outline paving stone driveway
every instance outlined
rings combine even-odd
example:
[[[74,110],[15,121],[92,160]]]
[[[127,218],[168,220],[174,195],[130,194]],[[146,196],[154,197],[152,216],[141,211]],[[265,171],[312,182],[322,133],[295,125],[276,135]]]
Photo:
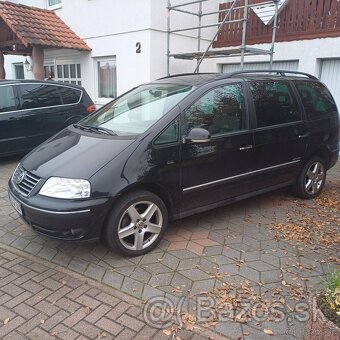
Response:
[[[298,321],[294,314],[296,304],[304,302],[307,294],[317,287],[320,277],[328,273],[335,267],[339,256],[339,244],[335,243],[319,250],[281,237],[271,228],[272,224],[288,223],[301,220],[297,207],[302,212],[308,212],[312,218],[319,213],[315,209],[316,202],[296,200],[288,190],[281,190],[191,217],[171,224],[163,240],[155,250],[146,255],[133,258],[125,258],[110,251],[104,244],[98,243],[79,244],[56,241],[39,236],[20,220],[8,201],[7,194],[7,182],[19,159],[14,158],[0,160],[0,242],[55,263],[99,281],[140,299],[147,300],[156,296],[168,298],[176,304],[183,295],[188,300],[194,300],[198,296],[212,298],[217,307],[221,305],[222,292],[240,286],[251,293],[250,301],[268,303],[263,294],[269,295],[272,302],[276,294],[280,294],[285,316],[282,320],[274,322],[273,315],[246,321],[234,316],[234,321],[209,316],[209,321],[200,324],[200,327],[211,327],[217,332],[232,338],[266,339],[271,330],[277,338],[288,339],[301,339],[303,335],[303,321]],[[340,190],[340,163],[329,172],[325,193]],[[339,224],[333,220],[329,223],[335,237],[339,237]],[[192,325],[196,323],[197,314],[193,320],[189,315],[186,321]],[[190,315],[197,313],[197,307],[190,306]],[[339,217],[340,211],[333,211]],[[249,314],[254,314],[250,308]]]

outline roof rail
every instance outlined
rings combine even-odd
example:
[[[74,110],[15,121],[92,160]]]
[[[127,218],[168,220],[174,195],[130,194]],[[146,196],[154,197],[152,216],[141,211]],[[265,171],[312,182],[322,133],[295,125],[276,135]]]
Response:
[[[217,73],[210,72],[202,73],[196,73],[192,72],[194,73],[185,73],[175,74],[168,76],[162,77],[156,80],[161,80],[175,77],[184,76],[191,76],[204,75],[215,74],[219,74]]]
[[[276,75],[285,76],[287,75],[285,74],[290,74],[303,75],[311,79],[318,80],[318,78],[310,74],[302,72],[295,71],[281,70],[248,70],[244,71],[237,71],[223,74],[219,79],[222,79],[231,78],[238,75],[253,73],[275,73]]]

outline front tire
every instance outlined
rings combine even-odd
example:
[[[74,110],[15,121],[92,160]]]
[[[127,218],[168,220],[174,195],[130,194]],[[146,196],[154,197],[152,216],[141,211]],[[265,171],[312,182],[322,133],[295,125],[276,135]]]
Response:
[[[305,199],[312,199],[316,197],[321,193],[325,183],[326,179],[326,167],[325,163],[323,159],[319,157],[313,157],[307,162],[301,171],[296,183],[295,190],[298,196]]]
[[[168,223],[168,213],[165,204],[159,197],[152,193],[144,190],[139,190],[127,194],[120,199],[111,212],[107,221],[105,233],[107,243],[113,250],[128,256],[136,256],[145,254],[155,248],[163,236]]]

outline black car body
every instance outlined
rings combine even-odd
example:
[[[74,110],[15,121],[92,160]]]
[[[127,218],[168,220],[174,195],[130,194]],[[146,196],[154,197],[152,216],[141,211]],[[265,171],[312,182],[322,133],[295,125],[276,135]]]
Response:
[[[131,91],[96,112],[76,125],[70,126],[34,150],[21,161],[9,182],[9,193],[12,203],[30,226],[40,233],[60,239],[81,240],[97,238],[103,235],[111,247],[129,255],[138,255],[152,249],[163,235],[168,219],[177,219],[285,186],[293,185],[300,197],[315,198],[321,191],[325,181],[326,171],[337,162],[339,151],[339,116],[334,100],[324,85],[311,75],[261,72],[254,71],[222,75],[218,74],[186,75],[164,78]],[[147,97],[151,107],[173,100],[170,108],[156,119],[146,123],[153,113],[143,101]],[[63,199],[57,195],[70,195],[77,188],[77,199]]]
[[[80,86],[49,81],[43,81],[27,80],[23,81],[15,80],[4,80],[0,82],[0,156],[5,156],[17,153],[23,153],[31,150],[53,135],[69,125],[78,121],[94,111],[95,107],[91,99],[84,89]]]

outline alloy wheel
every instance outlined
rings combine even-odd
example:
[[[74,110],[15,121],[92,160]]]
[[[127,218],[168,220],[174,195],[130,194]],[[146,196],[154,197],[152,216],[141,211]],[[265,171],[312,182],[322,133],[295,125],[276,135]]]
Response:
[[[317,193],[322,187],[325,179],[325,170],[323,164],[320,162],[313,162],[309,168],[306,173],[305,180],[305,189],[308,194],[313,195]]]
[[[118,237],[121,244],[127,249],[136,251],[144,249],[154,243],[158,237],[162,229],[163,223],[163,218],[161,210],[155,203],[148,201],[140,201],[129,206],[122,215],[119,222],[118,231]]]

